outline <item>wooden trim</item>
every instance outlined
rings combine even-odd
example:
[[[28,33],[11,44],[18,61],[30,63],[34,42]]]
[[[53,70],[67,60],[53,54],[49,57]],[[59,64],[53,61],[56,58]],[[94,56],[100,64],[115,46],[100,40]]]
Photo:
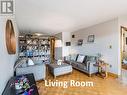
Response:
[[[122,59],[123,55],[122,48],[122,32],[123,26],[121,26],[120,29],[120,64],[122,65]],[[120,70],[122,70],[122,66],[121,66]],[[122,74],[122,73],[121,72],[121,74]]]
[[[108,75],[115,78],[118,78],[118,75],[110,72],[108,72]]]
[[[51,50],[50,48],[51,52],[50,50],[51,56],[50,54],[51,58],[51,63],[54,63],[55,59],[55,38],[54,37],[50,37],[50,44]]]
[[[127,28],[122,26],[120,28],[120,58],[121,70],[122,70],[122,63],[123,53],[122,46],[123,48],[122,43],[123,30],[127,31]],[[121,73],[122,76],[122,71]]]
[[[122,26],[120,27],[125,30],[126,32],[127,30],[127,28]]]

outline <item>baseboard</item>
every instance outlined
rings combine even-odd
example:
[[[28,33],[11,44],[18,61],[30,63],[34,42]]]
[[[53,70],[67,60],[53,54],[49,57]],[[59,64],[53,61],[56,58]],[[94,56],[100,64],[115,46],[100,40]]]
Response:
[[[118,75],[110,72],[108,72],[108,75],[114,77],[114,78],[118,78]]]

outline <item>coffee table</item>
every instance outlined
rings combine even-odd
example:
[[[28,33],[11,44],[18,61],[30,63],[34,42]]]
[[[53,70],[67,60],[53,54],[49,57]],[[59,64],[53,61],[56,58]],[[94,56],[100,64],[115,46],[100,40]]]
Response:
[[[26,74],[24,75],[13,77],[9,80],[5,88],[3,93],[1,94],[3,95],[21,95],[23,94],[18,94],[18,91],[15,89],[15,85],[14,84],[17,78],[23,76],[25,76],[29,81],[29,85],[32,87],[30,88],[34,90],[31,92],[31,95],[39,95],[36,84],[33,74]],[[16,94],[16,93],[17,93],[17,94]]]

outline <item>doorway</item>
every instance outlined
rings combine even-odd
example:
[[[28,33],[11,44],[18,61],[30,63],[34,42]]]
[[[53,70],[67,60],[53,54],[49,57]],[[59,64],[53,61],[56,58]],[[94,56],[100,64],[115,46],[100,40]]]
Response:
[[[120,79],[122,83],[127,84],[127,28],[122,26],[121,29],[121,79]]]
[[[121,27],[121,55],[122,61],[120,62],[122,62],[121,66],[122,64],[121,68],[122,66],[122,69],[127,70],[127,28],[125,27]]]

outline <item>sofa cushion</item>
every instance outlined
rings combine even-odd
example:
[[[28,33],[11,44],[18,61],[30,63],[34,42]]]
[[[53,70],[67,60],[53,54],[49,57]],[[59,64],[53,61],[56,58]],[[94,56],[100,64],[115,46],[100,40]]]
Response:
[[[76,61],[77,59],[77,54],[72,54],[71,57],[71,61]]]
[[[28,66],[28,64],[26,63],[22,63],[24,64],[20,64],[22,65],[18,67],[22,67],[23,68]]]
[[[89,56],[87,55],[86,59],[86,63],[88,61],[95,61],[96,60],[96,56]]]
[[[83,65],[85,64],[79,63],[77,65],[80,69],[85,70],[87,70],[87,66]]]
[[[41,64],[44,62],[42,60],[38,60],[32,59],[33,61],[36,65]]]
[[[64,57],[66,61],[71,61],[71,56],[66,56]]]
[[[27,66],[26,62],[27,64],[27,58],[21,58],[23,59],[18,59],[15,64],[14,67],[15,70],[17,67],[26,67]]]
[[[74,61],[71,61],[71,65],[75,67],[75,65],[76,67],[78,63]]]
[[[87,61],[87,57],[86,55],[83,61],[84,65]]]
[[[77,62],[83,63],[85,56],[83,55],[78,55],[77,60]]]
[[[33,73],[34,74],[35,80],[40,80],[45,79],[46,75],[46,69],[45,64],[42,64],[38,65],[28,66],[24,68],[19,67],[21,68],[16,68],[16,75],[19,75]]]

